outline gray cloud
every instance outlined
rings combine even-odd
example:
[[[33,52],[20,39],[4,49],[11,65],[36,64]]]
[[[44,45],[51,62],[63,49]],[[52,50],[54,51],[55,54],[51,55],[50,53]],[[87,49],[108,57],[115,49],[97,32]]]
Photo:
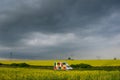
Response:
[[[8,53],[12,51],[16,53],[22,53],[18,55],[22,57],[17,57],[17,55],[14,57],[18,58],[22,58],[24,56],[25,58],[42,58],[42,55],[45,59],[48,58],[54,58],[53,54],[54,55],[61,55],[68,56],[74,53],[75,57],[80,53],[80,55],[84,55],[81,57],[84,57],[86,55],[90,55],[86,57],[88,57],[94,55],[94,57],[98,55],[103,55],[101,54],[97,54],[96,47],[98,51],[98,52],[103,49],[102,47],[106,48],[106,49],[110,48],[114,45],[118,47],[119,41],[117,43],[113,43],[117,40],[114,39],[120,39],[118,38],[120,37],[115,35],[119,35],[120,27],[119,29],[120,21],[119,14],[120,12],[119,7],[120,1],[118,0],[0,0],[0,51],[3,53]],[[1,56],[5,57],[5,54],[1,54]],[[91,51],[93,54],[88,53]],[[104,54],[107,51],[103,51]],[[117,52],[115,55],[119,55]],[[32,57],[25,57],[28,56],[28,55]],[[38,55],[40,56],[35,56]]]

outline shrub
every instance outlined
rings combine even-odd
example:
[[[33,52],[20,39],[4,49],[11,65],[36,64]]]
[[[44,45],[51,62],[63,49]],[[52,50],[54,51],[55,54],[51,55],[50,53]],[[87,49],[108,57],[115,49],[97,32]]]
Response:
[[[0,63],[0,65],[3,65],[3,63]]]
[[[21,63],[20,62],[19,67],[29,67],[30,65],[26,63]]]
[[[12,64],[9,65],[11,66],[18,66],[20,65],[16,63],[12,63]]]
[[[21,67],[29,67],[30,65],[26,63],[13,63],[9,66]]]
[[[75,64],[77,65],[72,64],[71,66],[75,68],[91,68],[92,66],[88,64],[80,63],[82,64]]]

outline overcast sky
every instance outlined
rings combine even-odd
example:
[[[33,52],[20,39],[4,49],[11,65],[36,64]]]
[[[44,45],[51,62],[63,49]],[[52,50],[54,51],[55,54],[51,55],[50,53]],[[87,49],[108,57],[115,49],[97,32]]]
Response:
[[[69,57],[71,57],[75,59],[95,59],[99,58],[108,59],[112,59],[115,57],[120,58],[120,0],[0,0],[0,59],[10,58],[10,53],[12,53],[12,58],[19,59],[65,59]]]

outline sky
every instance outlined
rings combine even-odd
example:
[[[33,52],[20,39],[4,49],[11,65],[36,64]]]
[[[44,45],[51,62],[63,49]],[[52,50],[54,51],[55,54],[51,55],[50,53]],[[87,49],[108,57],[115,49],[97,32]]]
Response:
[[[120,0],[0,0],[0,59],[6,59],[10,58],[15,59],[66,59],[70,57],[74,59],[113,59],[114,57],[119,58],[120,58]],[[9,55],[12,54],[12,56]]]

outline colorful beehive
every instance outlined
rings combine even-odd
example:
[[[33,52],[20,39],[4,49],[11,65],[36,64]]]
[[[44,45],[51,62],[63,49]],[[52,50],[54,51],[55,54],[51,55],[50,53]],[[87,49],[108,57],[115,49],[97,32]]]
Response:
[[[54,70],[68,70],[73,68],[71,67],[65,62],[55,62],[54,65]]]

